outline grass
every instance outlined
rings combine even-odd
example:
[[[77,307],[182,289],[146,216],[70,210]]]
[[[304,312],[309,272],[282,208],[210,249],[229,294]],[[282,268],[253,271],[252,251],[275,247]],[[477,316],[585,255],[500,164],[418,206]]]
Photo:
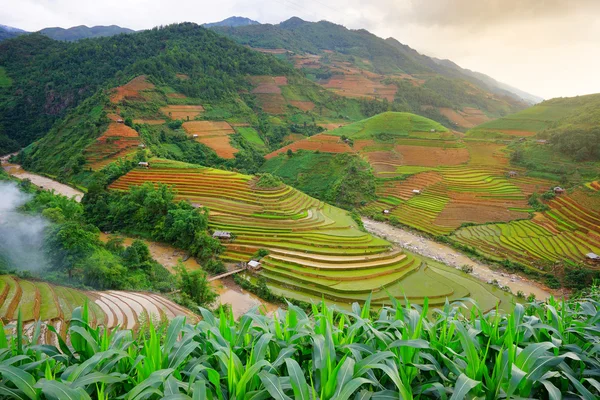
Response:
[[[408,113],[390,112],[386,112],[372,117],[334,130],[328,133],[333,135],[340,136],[344,135],[355,140],[360,139],[366,139],[381,138],[381,135],[389,135],[393,137],[409,137],[412,132],[430,132],[433,128],[435,132],[431,133],[431,138],[441,138],[440,134],[449,131],[445,127],[438,123],[427,118]]]
[[[248,127],[236,127],[235,130],[240,134],[241,134],[244,139],[250,143],[258,146],[262,148],[265,148],[265,144],[264,142],[258,134],[258,133],[254,128]]]

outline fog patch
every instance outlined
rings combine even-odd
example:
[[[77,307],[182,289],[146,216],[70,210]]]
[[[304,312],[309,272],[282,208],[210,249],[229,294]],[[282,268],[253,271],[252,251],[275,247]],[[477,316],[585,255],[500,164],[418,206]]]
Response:
[[[45,233],[45,229],[48,225],[48,221],[40,216],[29,215],[19,212],[18,208],[30,200],[32,195],[23,193],[14,182],[0,182],[0,265],[4,264],[11,269],[28,270],[41,270],[47,266],[47,261],[43,248]]]

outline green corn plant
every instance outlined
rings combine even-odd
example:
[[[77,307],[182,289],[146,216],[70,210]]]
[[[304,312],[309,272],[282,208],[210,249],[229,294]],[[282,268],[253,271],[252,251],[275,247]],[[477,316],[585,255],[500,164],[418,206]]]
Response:
[[[466,299],[431,310],[427,302],[421,306],[392,298],[388,305],[375,310],[369,299],[362,305],[355,304],[345,311],[330,307],[323,301],[313,305],[310,314],[292,305],[269,318],[254,310],[235,321],[230,314],[200,309],[202,320],[192,325],[182,317],[174,318],[166,328],[156,329],[150,321],[148,332],[139,334],[120,329],[109,330],[90,326],[86,305],[75,310],[65,337],[60,337],[49,324],[47,330],[56,333],[57,346],[40,343],[43,324],[31,323],[26,333],[19,313],[14,324],[0,325],[0,397],[14,399],[208,399],[227,400],[292,399],[321,400],[366,399],[447,399],[570,398],[597,399],[600,395],[600,305],[598,293],[579,299],[529,303],[515,306],[513,312],[505,314],[496,309],[485,312]]]

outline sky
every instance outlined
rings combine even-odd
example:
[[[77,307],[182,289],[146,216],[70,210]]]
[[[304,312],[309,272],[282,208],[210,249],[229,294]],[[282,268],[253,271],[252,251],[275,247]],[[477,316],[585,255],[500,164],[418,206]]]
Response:
[[[311,21],[327,20],[354,29],[364,28],[383,38],[392,37],[426,55],[451,60],[463,67],[487,74],[498,80],[543,98],[600,93],[600,0],[289,0],[221,0],[217,2],[201,0],[0,0],[0,23],[31,31],[53,26],[68,27],[79,25],[118,25],[138,30],[171,23],[187,21],[201,23],[218,21],[233,15],[247,17],[263,23],[277,23],[294,16]]]

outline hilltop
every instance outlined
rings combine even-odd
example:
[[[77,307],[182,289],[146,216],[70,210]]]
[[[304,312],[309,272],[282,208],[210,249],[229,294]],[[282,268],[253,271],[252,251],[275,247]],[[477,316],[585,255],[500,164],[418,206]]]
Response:
[[[106,37],[116,35],[123,33],[131,33],[135,32],[134,30],[113,25],[107,26],[98,26],[88,27],[84,25],[72,27],[71,28],[51,27],[40,30],[38,32],[55,40],[70,41],[75,41],[89,38]]]
[[[272,53],[292,63],[315,81],[342,96],[378,98],[403,105],[405,111],[424,115],[453,128],[470,128],[488,120],[515,112],[540,99],[535,96],[511,88],[485,75],[464,69],[449,60],[440,60],[423,55],[392,38],[382,39],[364,30],[351,30],[328,21],[310,22],[295,17],[276,25],[266,24],[237,27],[217,27],[211,28],[229,37],[240,43],[264,52]]]
[[[216,27],[220,26],[231,27],[235,27],[253,25],[259,25],[260,23],[256,21],[245,17],[233,16],[218,22],[208,23],[202,25],[208,28],[209,27]]]
[[[4,25],[0,25],[0,41],[16,37],[20,35],[29,33],[21,29],[8,26]]]

